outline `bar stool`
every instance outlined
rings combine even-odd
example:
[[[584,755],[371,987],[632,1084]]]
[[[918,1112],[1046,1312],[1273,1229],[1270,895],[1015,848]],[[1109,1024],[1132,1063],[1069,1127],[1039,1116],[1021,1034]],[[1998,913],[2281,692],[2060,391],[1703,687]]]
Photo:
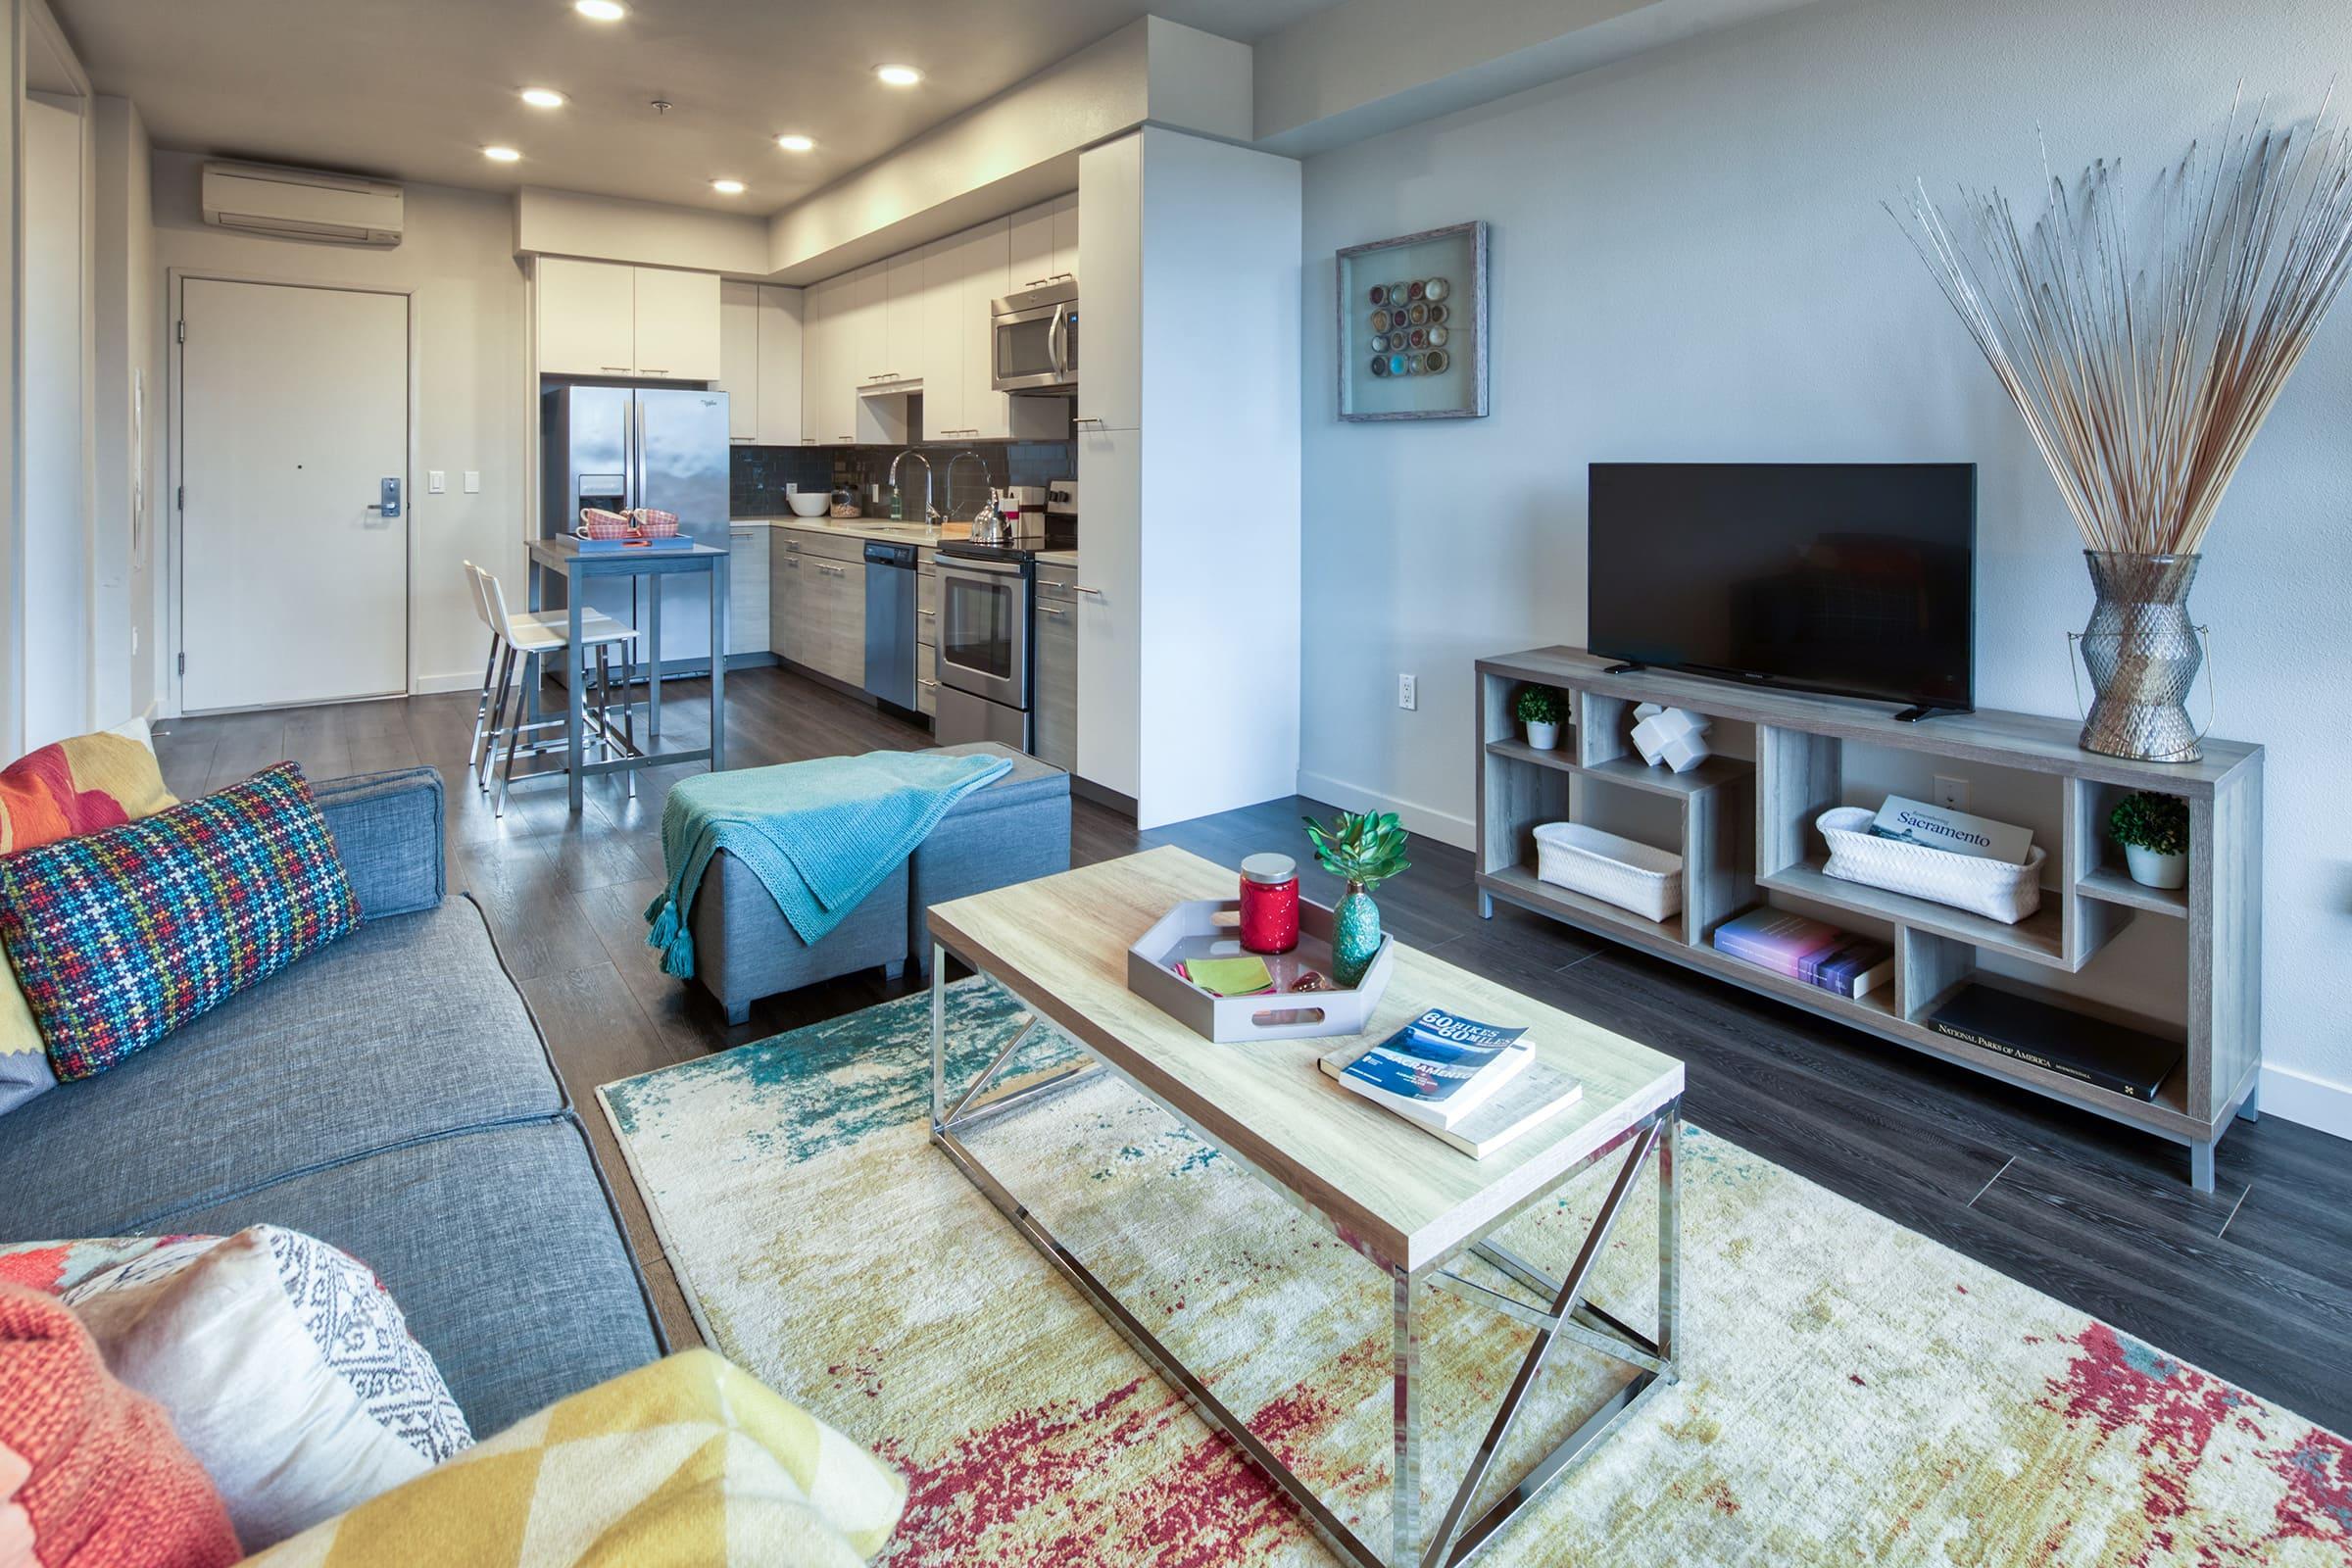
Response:
[[[469,564],[481,610],[492,634],[496,683],[487,705],[487,722],[476,767],[477,787],[489,788],[487,775],[503,739],[507,753],[497,785],[494,815],[502,815],[517,754],[526,750],[534,756],[564,748],[562,739],[524,739],[564,725],[564,717],[525,721],[529,694],[537,689],[542,662],[550,654],[569,657],[568,679],[585,679],[587,653],[594,651],[597,695],[590,727],[583,735],[583,745],[594,743],[609,759],[618,747],[634,756],[633,714],[627,685],[633,678],[637,629],[593,610],[583,610],[581,647],[576,656],[569,655],[567,625],[561,615],[510,612],[497,576]],[[611,652],[617,647],[623,659],[622,728],[616,733],[610,718]],[[511,720],[506,710],[511,691],[514,707]],[[518,661],[522,668],[519,686],[515,680]],[[635,795],[635,778],[630,776],[629,793]],[[566,768],[577,760],[566,757]]]

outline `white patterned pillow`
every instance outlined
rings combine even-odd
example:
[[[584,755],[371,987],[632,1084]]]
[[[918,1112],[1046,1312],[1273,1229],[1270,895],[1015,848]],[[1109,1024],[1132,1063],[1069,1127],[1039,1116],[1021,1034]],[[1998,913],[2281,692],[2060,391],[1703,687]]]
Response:
[[[220,1490],[243,1545],[255,1551],[401,1484],[472,1445],[466,1421],[427,1351],[410,1335],[397,1304],[366,1266],[323,1242],[266,1224],[224,1238],[171,1242],[69,1289],[63,1298],[89,1328],[116,1378],[166,1406],[179,1435]]]

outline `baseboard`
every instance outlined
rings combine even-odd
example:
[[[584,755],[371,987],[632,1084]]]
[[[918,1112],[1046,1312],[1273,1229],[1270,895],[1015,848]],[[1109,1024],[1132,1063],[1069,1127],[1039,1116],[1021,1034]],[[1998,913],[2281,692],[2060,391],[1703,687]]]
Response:
[[[461,691],[479,691],[482,681],[482,672],[478,669],[467,672],[417,676],[412,683],[411,695],[430,695]]]
[[[2352,1139],[2352,1087],[2279,1066],[2265,1064],[2259,1078],[2259,1111],[2264,1117],[2275,1115],[2344,1139]]]
[[[1325,774],[1301,768],[1297,782],[1299,795],[1355,809],[1374,808],[1396,812],[1407,831],[1465,849],[1474,847],[1475,823],[1471,818],[1391,796]]]

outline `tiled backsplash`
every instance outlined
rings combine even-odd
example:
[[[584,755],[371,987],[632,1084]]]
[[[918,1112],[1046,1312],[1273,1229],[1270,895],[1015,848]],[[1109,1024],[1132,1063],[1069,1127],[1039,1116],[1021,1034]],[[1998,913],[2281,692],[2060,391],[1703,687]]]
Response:
[[[786,486],[794,483],[803,491],[827,491],[843,485],[858,489],[884,481],[899,449],[883,447],[732,447],[731,513],[738,517],[782,515],[787,513]],[[933,466],[934,503],[956,519],[971,518],[986,501],[990,488],[1011,484],[1040,486],[1074,475],[1074,448],[1071,442],[922,442],[915,447]],[[950,460],[967,449],[980,457],[988,472],[968,460],[955,465],[953,493],[948,495]],[[911,464],[901,472],[916,495],[908,510],[919,507],[919,488]]]

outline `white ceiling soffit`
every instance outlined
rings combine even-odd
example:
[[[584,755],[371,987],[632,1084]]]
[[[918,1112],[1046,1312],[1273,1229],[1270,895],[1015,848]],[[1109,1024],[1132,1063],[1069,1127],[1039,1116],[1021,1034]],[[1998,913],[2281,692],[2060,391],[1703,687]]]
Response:
[[[1300,158],[1621,61],[1662,45],[1811,2],[1798,0],[1353,0],[1307,16],[1255,41],[1255,144],[1266,150]]]

